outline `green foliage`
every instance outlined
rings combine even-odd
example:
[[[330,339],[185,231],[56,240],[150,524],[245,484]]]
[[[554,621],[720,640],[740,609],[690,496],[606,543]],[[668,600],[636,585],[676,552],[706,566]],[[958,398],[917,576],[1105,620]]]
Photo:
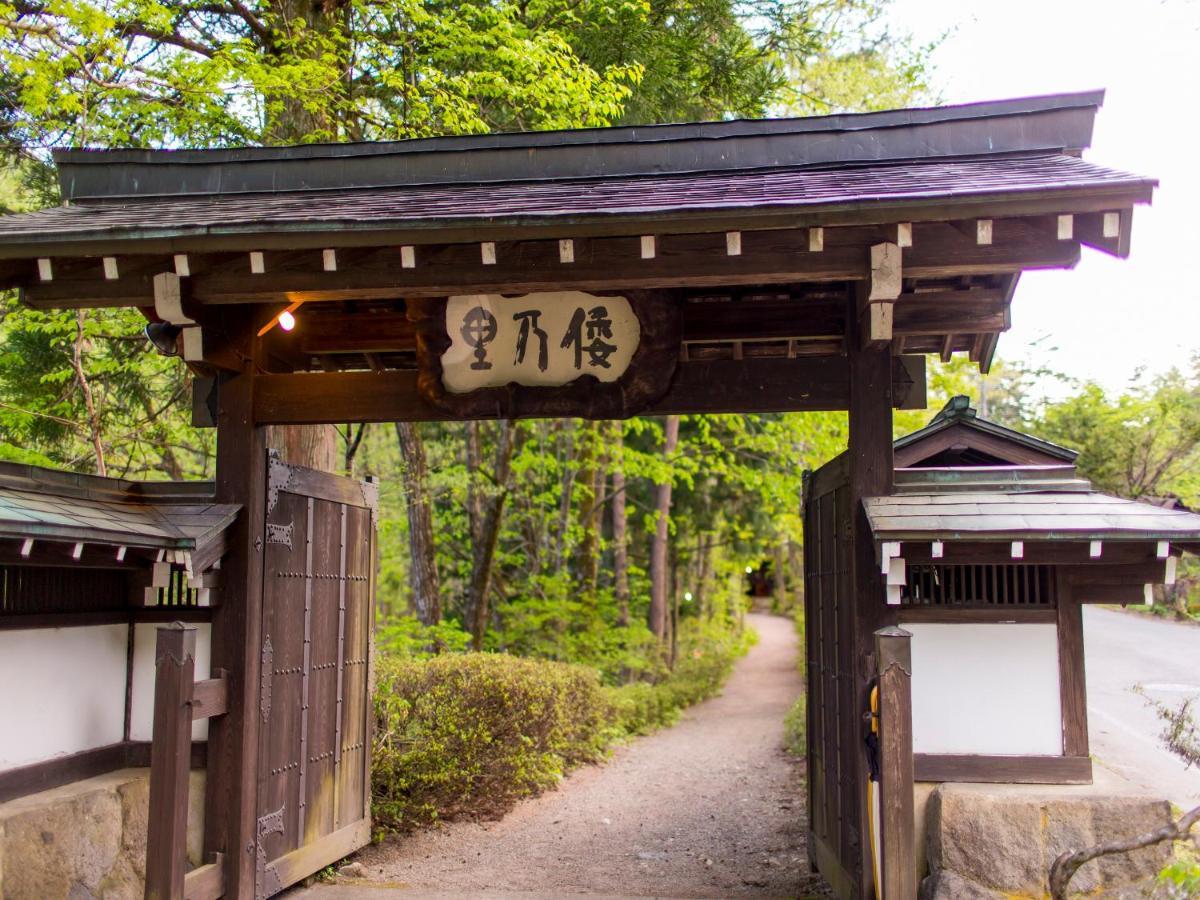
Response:
[[[696,628],[685,639],[686,656],[671,675],[656,683],[640,682],[616,688],[604,687],[596,670],[586,666],[520,658],[502,653],[445,654],[429,659],[380,656],[375,697],[376,728],[373,752],[373,816],[382,827],[399,831],[453,816],[499,817],[520,799],[552,786],[573,766],[601,759],[612,741],[672,722],[681,708],[717,693],[736,659],[750,647],[753,637]]]
[[[62,0],[56,3],[0,1],[0,71],[4,71],[3,137],[24,149],[66,145],[221,146],[232,144],[386,139],[443,134],[756,116],[795,95],[791,82],[805,79],[804,98],[828,92],[838,108],[861,108],[910,99],[924,91],[925,54],[878,29],[879,0],[583,0],[540,0],[518,3],[352,0],[336,5],[270,0],[218,5],[204,0]]]
[[[805,757],[807,747],[807,688],[796,700],[785,716],[785,745],[789,752],[798,757]],[[807,675],[806,654],[806,621],[803,608],[798,608],[794,613],[793,619],[798,640],[797,668],[805,680]]]
[[[44,313],[18,306],[14,295],[0,293],[0,459],[142,478],[211,477],[213,433],[190,428],[190,376],[178,362],[155,355],[140,332],[145,321],[135,309]]]
[[[673,670],[657,682],[637,681],[606,689],[613,711],[613,719],[620,733],[628,735],[643,734],[676,721],[680,712],[687,707],[715,695],[728,677],[737,659],[744,655],[758,639],[752,630],[730,631],[694,623],[680,635],[680,655]]]
[[[1200,501],[1200,481],[1193,464],[1200,452],[1200,359],[1190,372],[1171,371],[1133,386],[1130,390],[1115,397],[1095,383],[1084,384],[1068,399],[1049,406],[1037,424],[1039,436],[1082,451],[1078,464],[1081,473],[1102,489],[1133,498],[1174,492],[1188,502]]]
[[[469,644],[470,634],[462,629],[456,620],[444,620],[432,626],[425,626],[413,615],[399,615],[391,618],[378,627],[375,633],[375,646],[378,653],[384,657],[413,660],[429,658],[443,652],[463,652]]]
[[[503,654],[445,655],[422,661],[381,657],[375,699],[376,725],[373,762],[374,817],[387,827],[401,829],[464,813],[484,817],[499,816],[520,798],[554,785],[568,767],[601,758],[610,730],[608,705],[598,675],[588,667],[523,659]]]
[[[1176,498],[1191,509],[1200,505],[1200,356],[1187,371],[1173,369],[1152,378],[1139,378],[1124,392],[1107,391],[1095,383],[1080,384],[1068,398],[1048,405],[1027,425],[1034,434],[1080,451],[1077,470],[1098,488],[1123,497],[1166,500]],[[1156,614],[1186,617],[1200,613],[1200,562],[1190,556],[1181,559],[1175,585],[1159,589],[1158,603],[1148,610]]]
[[[785,745],[789,752],[798,757],[805,757],[807,750],[807,694],[801,694],[786,714],[784,722],[785,728]]]
[[[1186,900],[1200,896],[1200,855],[1195,844],[1185,841],[1179,841],[1175,844],[1173,861],[1158,874],[1158,886],[1166,900]]]
[[[900,108],[928,98],[927,67],[929,56],[937,44],[916,47],[908,36],[891,32],[882,21],[886,5],[866,0],[827,0],[809,5],[810,15],[791,27],[789,52],[784,54],[784,63],[789,76],[787,92],[789,112],[805,114]]]

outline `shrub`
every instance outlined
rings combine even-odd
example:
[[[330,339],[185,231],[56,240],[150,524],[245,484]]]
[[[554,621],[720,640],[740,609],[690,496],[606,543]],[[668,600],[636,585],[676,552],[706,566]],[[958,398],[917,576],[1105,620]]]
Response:
[[[608,689],[608,696],[615,715],[614,723],[618,731],[626,735],[642,734],[674,722],[682,709],[718,693],[737,659],[746,653],[756,640],[755,632],[746,630],[738,634],[722,631],[694,622],[688,624],[687,630],[681,629],[678,657],[674,671],[656,683],[636,682]]]
[[[806,715],[806,694],[801,694],[785,716],[784,722],[785,728],[785,745],[788,751],[798,757],[803,757],[806,753],[807,728]]]
[[[785,716],[785,746],[794,756],[803,757],[806,753],[807,731],[806,708],[807,693],[806,650],[806,624],[803,604],[794,610],[793,619],[798,639],[797,667],[806,684],[805,691],[798,698]]]
[[[445,654],[429,659],[380,656],[375,695],[376,728],[372,771],[373,813],[377,824],[388,830],[402,830],[456,816],[499,817],[521,799],[554,785],[570,767],[600,759],[614,741],[674,722],[683,707],[716,694],[736,661],[755,641],[752,631],[736,636],[697,624],[681,634],[679,659],[674,672],[655,683],[640,682],[605,688],[595,668],[495,653]]]
[[[468,812],[486,818],[500,815],[519,799],[554,784],[569,766],[600,758],[611,735],[611,711],[596,672],[581,666],[522,659],[502,654],[445,655],[427,661],[380,659],[375,699],[376,723],[373,771],[374,817],[384,828],[401,829]]]

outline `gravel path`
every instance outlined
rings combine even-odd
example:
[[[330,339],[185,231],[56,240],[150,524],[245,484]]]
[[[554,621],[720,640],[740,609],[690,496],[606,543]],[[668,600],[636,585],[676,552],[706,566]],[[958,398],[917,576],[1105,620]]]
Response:
[[[796,637],[788,619],[750,615],[761,640],[738,665],[722,695],[690,709],[679,724],[619,748],[609,763],[575,771],[558,789],[523,803],[498,823],[454,823],[369,848],[358,854],[368,878],[340,878],[337,885],[321,885],[293,894],[294,900],[366,900],[377,897],[554,897],[572,894],[631,897],[826,897],[821,880],[809,874],[805,845],[802,767],[783,752],[783,716],[802,688],[795,666]]]

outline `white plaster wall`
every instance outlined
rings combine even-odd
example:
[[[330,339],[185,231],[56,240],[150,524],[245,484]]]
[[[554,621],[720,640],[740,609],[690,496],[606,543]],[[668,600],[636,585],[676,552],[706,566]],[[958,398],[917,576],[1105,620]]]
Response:
[[[912,635],[912,679],[914,752],[923,753],[1018,755],[1062,755],[1063,749],[1056,625],[1050,624],[920,624],[903,624]]]
[[[128,627],[125,623],[82,627],[0,631],[0,771],[119,742],[123,739]]]
[[[156,633],[159,623],[138,623],[135,627],[132,688],[131,696],[132,706],[130,739],[136,741],[149,741],[152,737],[154,694]],[[195,679],[199,681],[210,677],[210,644],[211,626],[207,623],[195,623],[196,634]],[[193,722],[193,740],[207,740],[208,720]]]

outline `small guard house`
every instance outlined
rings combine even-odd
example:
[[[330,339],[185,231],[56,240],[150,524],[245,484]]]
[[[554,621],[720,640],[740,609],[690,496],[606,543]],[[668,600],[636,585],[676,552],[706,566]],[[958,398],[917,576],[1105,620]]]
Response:
[[[1075,472],[1076,452],[978,417],[965,396],[956,396],[925,428],[894,441],[895,492],[862,499],[885,600],[881,621],[902,629],[910,642],[912,751],[915,782],[1091,783],[1081,606],[1085,603],[1134,604],[1153,602],[1152,586],[1173,583],[1179,555],[1200,550],[1200,515],[1102,494]],[[810,854],[835,884],[849,877],[838,872],[868,838],[848,804],[845,780],[857,774],[839,766],[839,741],[853,739],[864,711],[850,703],[840,675],[856,661],[841,658],[846,615],[837,597],[851,548],[845,532],[846,459],[843,455],[814,472],[806,481],[805,534]]]
[[[1084,247],[1121,257],[1129,254],[1134,206],[1150,202],[1156,182],[1084,159],[1102,92],[866,114],[438,138],[367,144],[198,150],[79,149],[55,152],[64,206],[0,219],[0,281],[37,309],[125,306],[143,309],[156,347],[182,356],[195,372],[194,421],[217,428],[216,503],[240,509],[227,533],[219,604],[212,613],[212,665],[224,671],[226,704],[210,720],[203,868],[186,872],[180,823],[183,726],[167,701],[151,779],[176,788],[152,794],[147,896],[266,897],[348,853],[370,838],[363,771],[370,742],[348,717],[365,704],[368,654],[358,631],[369,618],[371,524],[364,490],[268,458],[268,426],[491,418],[849,410],[849,443],[836,495],[838,555],[819,576],[837,596],[835,687],[813,700],[837,713],[839,736],[822,761],[839,772],[834,842],[816,862],[844,896],[873,897],[876,878],[862,833],[867,803],[861,717],[877,664],[876,633],[896,619],[886,580],[894,558],[918,570],[910,541],[876,534],[863,501],[909,496],[893,462],[892,409],[925,407],[925,356],[965,354],[988,370],[1023,270],[1075,266]],[[883,885],[889,896],[911,896],[911,747],[888,741],[900,724],[890,686],[884,696]],[[160,695],[179,698],[194,689],[187,666],[159,669]],[[332,642],[319,658],[296,650],[317,627]]]
[[[240,511],[237,505],[214,503],[212,483],[140,483],[0,462],[0,686],[0,803],[119,769],[149,766],[155,667],[155,631],[158,625],[176,621],[192,622],[197,632],[196,675],[209,677],[209,622],[220,597],[216,584],[228,529]],[[202,765],[206,724],[197,721],[195,756]],[[0,871],[0,893],[17,890],[9,883]]]

